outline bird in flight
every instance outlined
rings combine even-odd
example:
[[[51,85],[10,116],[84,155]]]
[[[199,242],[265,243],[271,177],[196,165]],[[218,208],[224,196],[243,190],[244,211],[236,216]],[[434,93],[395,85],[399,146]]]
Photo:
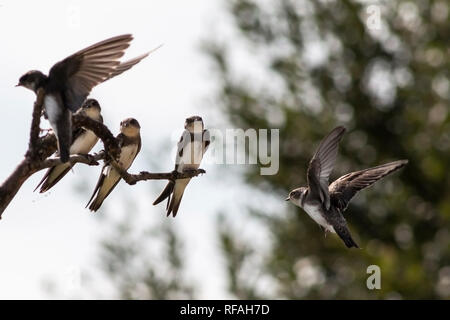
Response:
[[[57,136],[59,155],[63,164],[69,160],[72,135],[71,118],[72,113],[78,110],[86,99],[93,87],[127,70],[147,56],[150,52],[128,61],[122,63],[118,60],[123,56],[133,38],[131,34],[126,34],[107,39],[90,46],[71,55],[53,66],[47,76],[40,71],[34,70],[28,72],[23,75],[16,86],[22,86],[37,93],[39,89],[44,89],[44,112]]]
[[[133,118],[127,118],[120,123],[120,134],[116,137],[121,151],[119,157],[116,161],[122,169],[127,170],[132,164],[137,155],[140,151],[141,147],[140,126],[137,120]],[[86,207],[95,212],[99,209],[105,199],[112,191],[120,180],[121,178],[120,172],[115,169],[107,160],[105,162],[96,186],[92,195]]]
[[[409,160],[399,160],[371,168],[349,173],[339,178],[329,185],[329,177],[334,167],[337,155],[339,142],[346,130],[344,127],[340,126],[330,132],[321,142],[318,148],[310,162],[307,171],[307,178],[308,186],[295,189],[291,191],[285,200],[290,201],[301,208],[317,223],[327,232],[337,233],[348,248],[354,247],[359,249],[359,247],[352,237],[343,214],[352,198],[355,196],[358,191],[370,186],[380,179],[406,165]]]
[[[208,130],[204,129],[204,124],[202,118],[199,116],[193,116],[186,119],[184,127],[186,127],[178,143],[177,148],[175,171],[182,173],[191,170],[197,170],[204,155],[210,143],[210,135]],[[168,217],[172,213],[174,218],[176,216],[186,187],[191,179],[192,178],[187,178],[183,179],[178,179],[175,181],[169,181],[165,188],[153,204],[154,206],[167,198],[167,204],[166,208]]]
[[[88,154],[95,145],[99,139],[94,132],[81,127],[74,130],[72,134],[72,143],[70,149],[70,154]],[[74,165],[70,163],[62,163],[48,169],[46,173],[34,191],[41,187],[39,192],[43,193],[49,190],[67,174]],[[101,115],[101,108],[97,100],[93,99],[87,99],[77,113],[81,113],[94,120],[103,123],[103,119]]]

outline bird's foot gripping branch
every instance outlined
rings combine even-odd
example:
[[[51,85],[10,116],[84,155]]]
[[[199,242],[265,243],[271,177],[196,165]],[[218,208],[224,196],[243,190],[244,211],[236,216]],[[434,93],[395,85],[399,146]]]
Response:
[[[44,136],[40,136],[41,131],[40,124],[44,101],[44,94],[43,90],[38,90],[36,99],[33,109],[28,148],[23,159],[9,176],[0,184],[0,219],[5,210],[14,198],[25,181],[32,175],[40,170],[57,166],[62,164],[60,158],[56,157],[51,157],[57,150],[57,138],[53,132],[48,132]],[[72,116],[72,123],[73,129],[82,128],[92,131],[102,142],[105,150],[95,154],[75,154],[70,156],[69,161],[70,167],[77,163],[82,163],[91,166],[98,166],[100,159],[110,163],[119,173],[122,179],[130,185],[133,185],[140,181],[153,180],[164,180],[174,181],[178,179],[192,178],[206,172],[202,169],[190,170],[182,173],[178,172],[154,173],[142,171],[138,174],[130,174],[117,163],[115,159],[120,159],[121,148],[118,140],[103,123],[94,120],[82,113],[77,113]]]

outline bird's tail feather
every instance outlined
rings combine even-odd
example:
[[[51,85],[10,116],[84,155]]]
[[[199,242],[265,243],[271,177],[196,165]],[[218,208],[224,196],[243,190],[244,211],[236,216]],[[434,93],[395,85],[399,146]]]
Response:
[[[351,236],[350,236],[345,238],[342,238],[342,239],[347,247],[349,248],[356,247],[354,248],[359,248],[358,244],[353,240]]]
[[[108,166],[104,166],[101,173],[96,186],[86,206],[92,211],[96,211],[99,209],[103,202],[117,185],[121,178],[119,173],[115,169],[108,170]]]
[[[111,178],[111,176],[105,177],[102,182],[100,188],[99,186],[98,192],[94,191],[93,196],[96,194],[95,198],[89,206],[89,210],[96,212],[101,206],[104,201],[114,189],[120,180],[120,177],[118,173],[114,171],[115,177]]]
[[[99,195],[97,195],[97,196],[92,202],[89,206],[89,210],[96,212],[101,206],[103,202],[106,197]]]
[[[55,166],[49,169],[42,179],[39,183],[34,190],[35,192],[41,185],[40,191],[38,192],[43,193],[50,189],[57,183],[69,172],[72,167],[71,165],[67,164],[60,164],[62,165]]]
[[[175,183],[173,181],[169,181],[166,186],[158,197],[153,203],[153,205],[157,205],[158,204],[167,198],[169,198],[171,193],[173,192],[174,187]]]
[[[175,184],[171,199],[167,210],[167,216],[168,216],[172,213],[173,217],[176,217],[185,189],[190,180],[191,179],[179,179]]]
[[[59,155],[62,163],[69,162],[70,154],[70,149],[72,137],[72,133],[71,112],[68,110],[64,110],[60,120],[56,124],[56,129],[58,144]]]

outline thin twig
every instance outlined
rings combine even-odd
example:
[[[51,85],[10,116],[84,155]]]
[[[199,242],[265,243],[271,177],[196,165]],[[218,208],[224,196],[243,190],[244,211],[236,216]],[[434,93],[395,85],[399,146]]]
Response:
[[[71,155],[68,161],[72,164],[80,163],[85,164],[91,166],[99,166],[99,160],[104,160],[106,156],[104,151],[102,151],[94,155],[88,154],[79,154]],[[52,159],[47,159],[41,162],[37,163],[36,168],[36,172],[43,169],[48,168],[61,164],[60,158],[50,158]]]
[[[205,174],[207,172],[202,169],[192,170],[186,171],[181,173],[176,171],[169,172],[165,173],[151,173],[146,171],[142,171],[138,174],[130,174],[125,170],[114,160],[110,160],[110,164],[117,170],[125,182],[129,184],[129,185],[133,185],[140,181],[153,180],[170,180],[174,181],[178,179],[182,179],[195,177],[201,174]]]

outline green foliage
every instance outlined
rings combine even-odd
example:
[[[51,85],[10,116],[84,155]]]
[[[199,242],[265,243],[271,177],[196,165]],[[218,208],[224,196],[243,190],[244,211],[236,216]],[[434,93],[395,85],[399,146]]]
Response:
[[[291,189],[306,184],[306,167],[320,140],[334,127],[343,124],[349,131],[342,140],[333,179],[349,171],[373,166],[397,159],[410,159],[409,165],[403,170],[381,181],[371,189],[362,191],[350,205],[346,215],[350,228],[362,250],[348,250],[335,235],[324,236],[315,223],[298,208],[291,205],[283,212],[261,219],[271,236],[271,248],[258,267],[277,284],[275,292],[261,292],[266,296],[274,298],[450,298],[450,122],[448,102],[450,94],[449,60],[450,18],[448,1],[380,1],[375,5],[380,10],[381,30],[368,29],[371,16],[364,3],[349,0],[339,1],[286,0],[270,1],[234,0],[227,3],[235,29],[244,47],[211,39],[205,49],[213,62],[221,88],[218,94],[218,103],[233,125],[243,128],[280,128],[280,172],[275,176],[261,176],[257,167],[249,167],[246,173],[248,183],[253,186],[264,186],[264,191],[279,194],[280,202]],[[233,244],[239,242],[235,235],[222,229],[220,236],[229,267],[230,289],[239,298],[256,296],[255,289],[240,290],[238,278],[244,278],[238,265],[255,254],[251,249],[237,250]],[[370,291],[366,287],[366,267],[372,264],[380,265],[382,274],[382,289]],[[233,55],[237,50],[251,52],[249,59],[263,77],[255,77],[247,69],[238,67]]]

